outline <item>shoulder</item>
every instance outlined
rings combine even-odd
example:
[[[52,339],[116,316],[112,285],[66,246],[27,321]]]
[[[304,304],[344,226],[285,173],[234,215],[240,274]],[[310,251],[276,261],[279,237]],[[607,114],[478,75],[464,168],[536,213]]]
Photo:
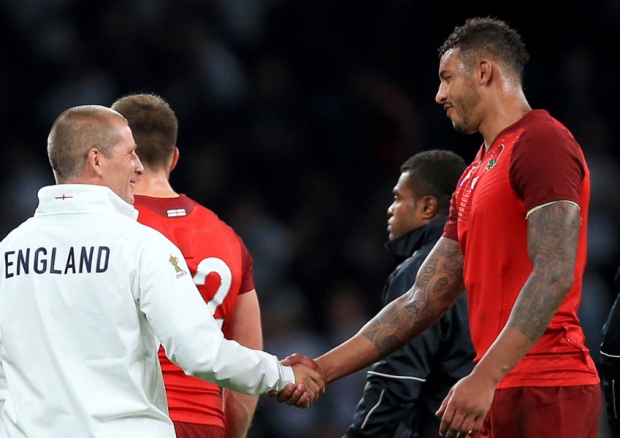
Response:
[[[564,186],[569,181],[569,186],[573,187],[575,193],[579,193],[579,185],[588,172],[584,155],[582,149],[569,130],[545,111],[539,110],[528,114],[520,129],[521,133],[514,146],[510,163],[511,182],[515,190],[520,196],[524,196],[525,185],[534,182],[534,188],[531,192],[537,196],[544,195],[550,190],[540,190],[553,184]]]
[[[0,242],[0,249],[6,246],[15,239],[29,236],[31,233],[31,227],[33,223],[30,218],[26,220],[8,233]]]
[[[531,147],[533,153],[551,149],[557,149],[558,144],[562,145],[564,149],[575,151],[580,149],[579,145],[570,131],[560,122],[551,116],[548,112],[540,110],[535,110],[523,119],[522,130],[519,140],[515,146],[521,148],[526,148]]]
[[[175,247],[175,245],[161,232],[157,229],[137,221],[130,218],[122,218],[123,223],[122,228],[123,239],[127,242],[131,242],[132,246],[136,247],[142,251],[149,251],[155,248],[159,249],[164,248]]]
[[[224,220],[219,217],[219,215],[212,210],[192,200],[195,206],[193,211],[189,218],[197,223],[200,223],[211,229],[219,230],[219,232],[227,235],[236,239],[240,239],[239,235],[236,232],[231,225],[230,225]]]
[[[212,210],[200,204],[195,203],[195,208],[193,212],[193,215],[208,223],[228,229],[232,229],[224,220],[219,217],[219,215]]]

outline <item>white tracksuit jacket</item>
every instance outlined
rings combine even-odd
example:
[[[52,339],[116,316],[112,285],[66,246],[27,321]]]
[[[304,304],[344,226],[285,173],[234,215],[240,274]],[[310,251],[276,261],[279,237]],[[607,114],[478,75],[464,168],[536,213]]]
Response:
[[[9,234],[0,244],[0,351],[8,392],[0,384],[0,396],[7,394],[1,414],[0,436],[38,438],[154,438],[175,436],[173,426],[167,415],[167,402],[157,354],[160,341],[171,360],[190,374],[238,391],[257,394],[281,388],[295,380],[293,369],[281,365],[275,356],[246,348],[224,338],[193,282],[181,252],[159,232],[136,222],[137,211],[105,186],[63,184],[41,188],[39,192],[39,205],[34,215]]]

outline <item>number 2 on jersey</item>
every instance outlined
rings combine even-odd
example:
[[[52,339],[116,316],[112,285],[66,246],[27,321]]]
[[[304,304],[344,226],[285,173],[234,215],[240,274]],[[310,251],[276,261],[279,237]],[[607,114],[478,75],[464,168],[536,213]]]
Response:
[[[215,257],[210,257],[200,261],[197,266],[196,273],[193,278],[195,284],[198,286],[205,285],[207,276],[211,273],[217,273],[221,279],[219,287],[211,300],[207,303],[210,311],[214,316],[217,309],[224,301],[230,290],[232,282],[232,271],[224,261]],[[220,318],[215,320],[221,330],[224,320],[225,319]]]

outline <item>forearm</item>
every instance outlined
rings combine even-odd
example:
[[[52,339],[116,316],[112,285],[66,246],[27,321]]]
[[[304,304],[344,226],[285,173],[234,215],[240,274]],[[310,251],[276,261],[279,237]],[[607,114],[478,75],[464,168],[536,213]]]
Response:
[[[409,293],[393,301],[389,304],[371,320],[363,326],[357,334],[345,342],[316,359],[317,363],[324,374],[328,383],[350,374],[368,366],[387,356],[400,348],[423,331],[430,325],[437,321],[449,306],[428,306],[418,293],[411,291]]]
[[[493,386],[497,386],[502,379],[508,374],[532,347],[535,344],[525,335],[516,329],[507,326],[504,329],[491,347],[474,368],[472,373],[484,376]]]
[[[326,377],[328,383],[359,370],[371,364],[397,350],[438,320],[463,290],[462,275],[462,256],[458,243],[442,237],[420,269],[413,287],[406,294],[387,305],[352,338],[317,359],[317,363]]]
[[[248,395],[229,390],[224,390],[225,436],[227,438],[245,438],[250,427],[258,402],[258,396]]]
[[[360,332],[359,332],[351,338],[338,346],[319,357],[315,359],[325,378],[327,383],[330,383],[370,365],[380,359],[378,352],[374,344]]]

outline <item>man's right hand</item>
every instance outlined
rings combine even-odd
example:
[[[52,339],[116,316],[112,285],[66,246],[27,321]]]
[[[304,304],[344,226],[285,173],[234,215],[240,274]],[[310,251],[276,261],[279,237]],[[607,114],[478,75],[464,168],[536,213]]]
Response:
[[[315,361],[300,354],[296,353],[280,361],[284,365],[288,365],[292,366],[296,380],[295,384],[289,384],[281,392],[270,391],[269,395],[276,398],[278,402],[287,404],[302,408],[307,408],[319,398],[319,395],[325,391],[325,379]]]

